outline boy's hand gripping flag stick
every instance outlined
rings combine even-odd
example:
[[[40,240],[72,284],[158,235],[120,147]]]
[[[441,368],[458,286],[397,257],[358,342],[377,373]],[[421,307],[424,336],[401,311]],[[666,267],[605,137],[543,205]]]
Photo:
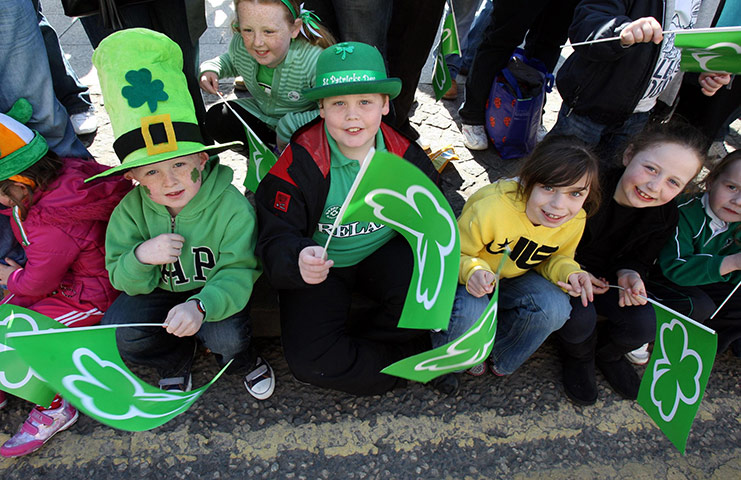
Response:
[[[362,179],[370,164],[373,156],[375,153],[375,148],[371,147],[360,167],[360,169],[350,189],[328,234],[328,238],[325,244],[322,258],[326,260],[328,246],[332,238],[334,232],[341,222],[343,216]]]
[[[699,33],[732,32],[740,31],[741,27],[735,26],[730,27],[718,27],[684,30],[670,30],[662,31],[661,34],[676,33]],[[560,45],[560,48],[580,46],[592,44],[612,41],[621,39],[617,35],[616,37],[612,37],[580,42]]]

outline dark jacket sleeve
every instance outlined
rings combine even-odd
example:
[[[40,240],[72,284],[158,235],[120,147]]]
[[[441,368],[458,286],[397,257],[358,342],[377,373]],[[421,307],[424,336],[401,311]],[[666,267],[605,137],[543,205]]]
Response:
[[[317,245],[311,238],[318,219],[315,211],[317,202],[321,202],[320,209],[323,207],[326,194],[320,199],[322,189],[319,185],[324,180],[316,165],[300,145],[290,144],[283,153],[276,164],[261,182],[255,196],[259,229],[256,253],[262,259],[264,272],[273,287],[279,290],[307,287],[301,276],[298,266],[298,255],[306,246]]]
[[[631,2],[620,0],[584,0],[577,6],[569,31],[569,39],[574,43],[601,39],[619,36],[623,29],[635,19],[630,18],[627,13]],[[575,47],[576,51],[590,61],[610,61],[623,56],[628,52],[630,48],[623,48],[618,41],[610,41]],[[657,19],[660,23],[663,19]]]
[[[635,226],[634,232],[645,232],[640,243],[637,243],[616,261],[616,270],[628,268],[637,271],[644,280],[647,276],[648,272],[657,259],[662,248],[673,234],[680,218],[676,202],[672,201],[667,204],[656,209],[655,215],[647,216],[644,221]]]

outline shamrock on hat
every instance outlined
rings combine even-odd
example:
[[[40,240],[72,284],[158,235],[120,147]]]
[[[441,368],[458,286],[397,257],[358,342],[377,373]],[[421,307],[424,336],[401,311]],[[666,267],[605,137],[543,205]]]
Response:
[[[134,28],[119,31],[110,35],[101,42],[93,54],[92,61],[97,70],[104,99],[115,137],[113,148],[122,164],[93,177],[87,181],[103,176],[122,172],[126,170],[200,152],[215,154],[242,143],[237,141],[219,145],[207,146],[203,143],[193,104],[182,69],[183,56],[180,49],[176,43],[163,34],[142,28]]]

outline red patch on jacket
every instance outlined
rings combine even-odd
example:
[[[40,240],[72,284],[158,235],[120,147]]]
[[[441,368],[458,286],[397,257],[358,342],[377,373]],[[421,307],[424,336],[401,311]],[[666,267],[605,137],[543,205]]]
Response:
[[[291,197],[290,195],[280,191],[277,191],[274,203],[274,208],[275,208],[284,212],[287,212],[289,203],[290,203]]]

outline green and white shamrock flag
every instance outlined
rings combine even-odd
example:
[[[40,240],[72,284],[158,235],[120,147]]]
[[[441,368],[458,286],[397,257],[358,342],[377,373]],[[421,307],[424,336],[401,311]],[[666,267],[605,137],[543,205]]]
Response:
[[[250,128],[246,126],[245,131],[247,137],[249,150],[248,167],[244,184],[245,188],[254,193],[261,181],[277,161],[277,157],[254,133]]]
[[[442,49],[440,49],[437,54],[433,72],[432,84],[436,99],[438,102],[450,88],[452,84],[452,80]]]
[[[510,249],[506,249],[502,258],[496,274],[497,283],[488,305],[477,321],[459,338],[440,347],[406,358],[391,365],[382,370],[383,373],[424,383],[443,375],[468,369],[485,361],[491,353],[495,340],[497,321],[499,286],[499,281],[501,269],[510,253]]]
[[[124,364],[118,352],[115,336],[116,327],[124,329],[128,326],[106,325],[102,326],[24,331],[6,334],[8,342],[28,365],[40,374],[54,390],[85,414],[109,426],[126,431],[144,431],[158,427],[188,409],[204,391],[214,383],[227,368],[222,369],[207,385],[189,392],[168,392],[149,385],[134,375]],[[31,317],[39,324],[49,319],[38,313],[15,306],[5,305],[0,308],[0,315],[13,319]]]
[[[452,5],[449,3],[450,12],[446,15],[441,34],[441,43],[440,50],[446,55],[456,54],[461,55],[461,50],[455,15]]]
[[[681,50],[682,55],[680,65],[681,70],[691,72],[723,72],[733,74],[741,74],[741,27],[727,27],[723,28],[709,29],[718,31],[695,31],[691,30],[675,33],[674,45]]]
[[[452,86],[452,78],[445,59],[446,55],[456,54],[460,55],[461,51],[455,15],[451,2],[448,6],[450,10],[446,16],[442,27],[440,45],[437,54],[433,72],[432,82],[436,100],[440,100],[444,94]]]
[[[249,151],[248,166],[244,183],[245,188],[254,193],[260,182],[278,160],[277,156],[271,151],[253,131],[246,122],[234,109],[226,100],[225,104],[242,124],[247,138]]]
[[[699,408],[714,361],[717,347],[717,337],[714,331],[660,304],[649,299],[653,303],[657,319],[656,337],[653,351],[640,385],[637,401],[679,451],[684,454],[690,429]]]
[[[460,241],[456,219],[448,202],[436,185],[418,168],[400,157],[387,152],[376,152],[374,156],[365,160],[356,189],[345,201],[347,207],[342,216],[342,223],[352,220],[370,221],[386,225],[401,233],[411,246],[414,258],[414,269],[402,314],[398,326],[402,328],[431,329],[445,329],[448,325],[456,288],[460,258]]]
[[[47,406],[51,403],[56,393],[43,379],[38,373],[25,362],[16,350],[8,345],[7,334],[15,332],[36,332],[49,329],[66,329],[69,328],[45,316],[31,315],[17,311],[13,313],[13,307],[8,305],[0,307],[0,389],[36,404]]]

